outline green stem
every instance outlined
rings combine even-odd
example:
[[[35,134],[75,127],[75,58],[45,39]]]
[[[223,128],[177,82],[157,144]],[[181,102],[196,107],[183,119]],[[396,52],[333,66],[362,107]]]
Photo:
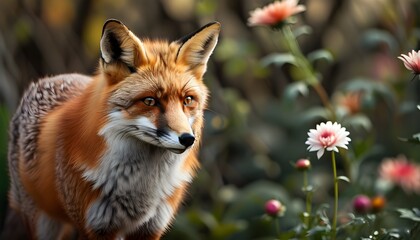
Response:
[[[329,98],[326,92],[324,87],[318,82],[317,84],[313,85],[312,86],[320,98],[323,105],[329,110],[331,117],[330,115],[330,119],[333,121],[336,121],[336,117],[334,109],[329,100]]]
[[[303,173],[303,188],[304,192],[306,195],[306,211],[303,216],[304,222],[304,223],[306,226],[306,230],[304,233],[303,239],[308,239],[308,237],[306,237],[307,233],[307,230],[311,228],[311,206],[312,196],[312,192],[309,188],[308,179],[308,175],[307,170],[304,170]]]
[[[279,239],[280,239],[281,235],[280,237],[280,224],[279,217],[276,217],[275,224],[276,228],[276,232]]]
[[[309,187],[308,183],[308,179],[307,172],[306,169],[303,173],[304,177],[304,187],[306,195],[306,211],[309,215],[310,217],[311,213],[311,194],[308,188]],[[309,227],[309,223],[307,223],[308,228]],[[309,221],[309,218],[308,219]]]
[[[334,179],[334,200],[333,219],[332,224],[331,239],[336,239],[336,233],[337,221],[338,203],[338,182],[336,166],[335,154],[334,151],[331,151],[332,155],[332,163]]]
[[[296,38],[289,25],[286,24],[282,29],[283,34],[286,39],[286,44],[290,51],[294,56],[296,61],[296,65],[302,70],[304,74],[305,80],[308,84],[313,85],[317,84],[319,82],[315,75],[313,74],[312,67],[309,62],[303,54],[297,41]]]
[[[296,66],[303,72],[304,76],[304,81],[308,84],[312,86],[320,98],[323,104],[329,111],[331,116],[331,120],[335,121],[336,117],[334,109],[329,100],[327,93],[314,73],[313,69],[310,63],[307,59],[303,54],[297,41],[296,38],[289,25],[282,26],[282,32],[286,40],[287,47],[295,58],[296,62]]]

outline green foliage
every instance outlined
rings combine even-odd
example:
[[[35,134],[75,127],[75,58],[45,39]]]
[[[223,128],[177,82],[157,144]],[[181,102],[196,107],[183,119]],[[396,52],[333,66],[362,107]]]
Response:
[[[235,189],[234,197],[228,203],[213,197],[207,206],[209,210],[196,215],[195,222],[207,221],[196,234],[208,232],[207,236],[200,235],[200,239],[277,239],[330,239],[336,235],[337,239],[408,239],[419,234],[419,227],[402,220],[406,218],[416,222],[417,216],[415,210],[399,209],[401,216],[396,216],[392,210],[378,209],[362,215],[354,214],[351,208],[352,199],[356,194],[378,195],[389,196],[389,208],[402,205],[412,206],[416,204],[403,192],[401,198],[391,198],[392,190],[399,186],[383,186],[378,173],[379,164],[384,157],[397,153],[404,152],[405,147],[395,145],[396,132],[409,129],[408,125],[396,126],[402,122],[403,114],[413,114],[415,110],[415,101],[404,97],[404,83],[386,82],[382,79],[376,79],[355,73],[357,69],[349,67],[346,79],[337,80],[330,87],[322,75],[329,66],[337,67],[340,60],[339,52],[323,48],[312,50],[307,54],[303,54],[300,49],[300,41],[312,33],[312,28],[305,25],[297,26],[291,30],[287,24],[276,30],[272,36],[279,37],[282,49],[263,55],[260,64],[276,73],[281,70],[290,81],[283,85],[279,98],[267,96],[266,105],[259,105],[251,98],[240,99],[237,91],[228,90],[224,92],[224,100],[230,110],[225,116],[227,122],[236,123],[225,129],[227,133],[233,126],[237,126],[235,132],[241,132],[235,137],[245,137],[245,142],[230,138],[225,145],[232,149],[242,149],[241,158],[229,157],[223,162],[220,174],[230,181],[234,178],[224,172],[224,167],[235,173],[244,185]],[[310,171],[310,182],[302,188],[299,173],[286,164],[304,156],[315,159],[311,154],[305,152],[305,141],[308,129],[313,127],[316,123],[327,120],[338,121],[350,131],[351,142],[348,150],[341,150],[338,159],[339,175],[335,181],[340,182],[338,225],[335,231],[332,220],[332,187],[335,180],[323,171],[330,168],[327,161],[315,160]],[[249,73],[249,56],[255,54],[255,49],[241,41],[237,42],[229,40],[223,42],[216,55],[225,62],[224,71],[230,76],[242,76],[246,78]],[[385,47],[394,54],[400,46],[395,37],[387,31],[376,29],[370,29],[362,34],[359,39],[365,49],[374,52]],[[263,211],[264,203],[270,199],[280,200],[287,208],[286,215],[278,218],[268,217]],[[279,167],[281,174],[267,181],[260,181],[261,173],[255,169],[261,162],[257,163],[256,159],[263,160],[268,168]],[[262,118],[269,133],[252,129]],[[221,231],[227,234],[215,234],[215,230],[225,224],[230,231]],[[420,138],[416,135],[403,141],[420,143]],[[246,116],[235,107],[243,104],[247,106]],[[394,126],[384,125],[380,121],[384,119]],[[186,211],[188,217],[195,210],[190,209]],[[264,143],[254,145],[255,139]],[[300,193],[296,193],[297,189],[305,189]],[[342,96],[345,100],[339,100],[337,96]],[[238,117],[247,119],[239,122]],[[261,84],[255,80],[255,86]],[[324,90],[328,87],[330,93]],[[186,219],[182,216],[180,222]],[[274,81],[281,81],[274,77]]]
[[[412,210],[404,209],[400,209],[402,208],[396,210],[400,213],[400,217],[403,218],[409,219],[416,222],[420,222],[420,210],[417,208],[413,208]]]
[[[330,51],[323,49],[319,50],[316,50],[310,53],[309,53],[307,57],[309,61],[313,64],[316,62],[314,61],[323,60],[324,60],[330,63],[332,63],[334,60],[333,56]]]
[[[420,144],[420,133],[416,133],[418,134],[414,134],[411,138],[404,138],[400,137],[399,139],[402,141],[403,141],[416,144]]]
[[[5,107],[0,104],[0,217],[5,216],[5,208],[7,201],[8,182],[7,161],[7,154],[8,128],[9,118],[8,111]]]
[[[390,33],[389,32],[377,29],[370,29],[364,33],[364,35],[362,38],[362,42],[365,46],[367,48],[376,48],[380,47],[381,44],[386,44],[389,48],[391,51],[396,52],[398,48],[398,43],[394,36]]]
[[[303,35],[308,35],[312,33],[313,31],[313,30],[310,26],[306,25],[302,25],[304,26],[295,27],[297,28],[293,29],[293,33],[296,38],[298,38]]]
[[[277,66],[281,66],[287,63],[296,65],[296,59],[292,54],[286,53],[274,53],[265,57],[261,60],[263,65],[268,66],[268,65],[273,64]]]

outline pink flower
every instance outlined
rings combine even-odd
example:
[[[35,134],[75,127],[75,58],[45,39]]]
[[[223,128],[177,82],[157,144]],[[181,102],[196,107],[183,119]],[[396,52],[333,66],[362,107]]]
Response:
[[[278,216],[282,216],[286,210],[286,208],[280,201],[274,199],[267,201],[265,204],[265,212],[270,216],[274,217]]]
[[[360,214],[364,214],[368,213],[371,209],[372,205],[372,202],[370,198],[365,195],[357,195],[353,200],[353,208],[356,213]]]
[[[274,27],[282,23],[289,17],[300,12],[305,11],[305,6],[301,5],[297,5],[298,0],[284,0],[282,1],[276,1],[262,8],[258,8],[251,12],[250,11],[250,16],[248,20],[248,25],[251,26],[258,26],[258,25]]]
[[[295,165],[296,169],[303,171],[304,171],[310,168],[311,166],[311,164],[309,160],[307,159],[299,159],[296,163]]]
[[[354,115],[361,112],[362,105],[362,101],[364,93],[361,91],[354,91],[352,92],[348,92],[342,95],[338,95],[337,98],[338,105],[347,113],[351,115]]]
[[[338,147],[347,149],[347,144],[352,140],[348,137],[349,133],[343,126],[342,128],[340,124],[329,121],[326,123],[322,123],[316,126],[316,129],[311,129],[308,133],[308,140],[304,143],[309,145],[308,148],[309,151],[318,151],[317,154],[318,159],[321,158],[324,153],[325,149],[328,151],[334,151],[338,152]]]
[[[408,193],[413,192],[420,193],[420,166],[415,164],[408,161],[404,155],[400,155],[396,158],[386,158],[381,164],[379,168],[379,174],[382,179],[398,185],[402,187],[404,191]]]
[[[397,58],[401,59],[404,63],[404,66],[408,69],[413,71],[416,74],[420,74],[420,50],[417,52],[413,50],[411,50],[413,51],[408,53],[408,56],[402,53],[401,56]]]

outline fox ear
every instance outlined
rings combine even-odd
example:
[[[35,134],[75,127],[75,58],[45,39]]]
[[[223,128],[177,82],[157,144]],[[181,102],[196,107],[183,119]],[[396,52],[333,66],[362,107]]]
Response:
[[[106,21],[103,27],[102,35],[100,43],[101,57],[105,65],[122,64],[126,65],[131,72],[135,71],[136,67],[148,60],[142,43],[123,23],[115,19],[111,19]]]
[[[183,62],[191,67],[189,68],[194,71],[201,78],[206,70],[208,60],[214,49],[217,43],[220,30],[220,23],[216,22],[212,22],[204,26],[195,32],[192,33],[179,40],[181,43],[176,59],[177,62]]]

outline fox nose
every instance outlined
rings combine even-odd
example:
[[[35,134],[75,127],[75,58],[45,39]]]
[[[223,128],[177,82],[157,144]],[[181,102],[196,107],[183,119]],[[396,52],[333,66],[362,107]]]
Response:
[[[179,135],[179,141],[182,145],[186,147],[190,147],[194,142],[195,141],[195,137],[191,134],[187,133],[183,133],[180,137]]]

